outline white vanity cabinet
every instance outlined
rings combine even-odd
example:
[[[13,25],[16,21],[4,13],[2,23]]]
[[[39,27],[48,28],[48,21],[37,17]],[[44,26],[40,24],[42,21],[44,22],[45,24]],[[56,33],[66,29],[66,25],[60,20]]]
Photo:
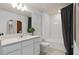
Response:
[[[1,50],[0,54],[3,55],[39,55],[40,53],[40,38],[38,37],[34,38],[32,38],[23,40],[13,43],[8,44],[6,45],[0,46],[0,52]],[[24,38],[23,37],[23,39],[24,39]]]
[[[14,51],[6,55],[21,55],[21,50],[18,49]]]
[[[27,41],[23,41],[22,44],[22,55],[33,55],[33,39],[31,39]]]
[[[22,48],[22,55],[33,55],[33,44],[23,47]]]
[[[39,55],[40,53],[40,39],[39,38],[35,38],[27,41],[22,42],[22,55]]]
[[[2,51],[3,55],[12,55],[10,54],[16,55],[20,55],[21,53],[21,43],[13,43],[15,44],[10,44],[2,47]]]
[[[40,53],[40,38],[36,38],[35,40],[34,38],[34,55],[39,55]]]
[[[0,41],[0,55],[2,55],[2,51],[1,40]]]

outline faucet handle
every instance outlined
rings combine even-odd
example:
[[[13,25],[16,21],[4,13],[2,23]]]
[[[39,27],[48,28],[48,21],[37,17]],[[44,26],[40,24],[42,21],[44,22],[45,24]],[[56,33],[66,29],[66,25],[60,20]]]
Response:
[[[23,36],[24,35],[20,35],[19,38],[22,38]]]

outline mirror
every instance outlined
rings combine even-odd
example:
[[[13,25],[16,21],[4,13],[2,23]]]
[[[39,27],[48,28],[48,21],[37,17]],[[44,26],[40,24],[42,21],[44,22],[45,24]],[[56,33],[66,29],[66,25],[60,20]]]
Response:
[[[22,22],[17,20],[9,20],[7,24],[7,34],[13,34],[18,33],[22,33]]]
[[[14,32],[14,21],[13,20],[9,20],[7,23],[7,34],[13,34]]]
[[[17,34],[23,33],[21,34],[26,34],[27,32],[28,24],[28,20],[30,16],[31,18],[32,12],[28,11],[24,11],[18,10],[17,9],[12,7],[11,5],[6,3],[7,4],[3,3],[1,5],[0,3],[0,34],[4,33],[2,34],[6,35]],[[1,7],[2,5],[3,7],[2,9]]]

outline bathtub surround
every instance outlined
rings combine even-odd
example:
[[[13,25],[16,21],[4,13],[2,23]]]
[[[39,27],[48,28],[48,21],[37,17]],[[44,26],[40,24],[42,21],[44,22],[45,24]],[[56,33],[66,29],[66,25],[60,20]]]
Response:
[[[43,11],[42,18],[42,37],[45,41],[49,42],[51,48],[56,49],[57,49],[61,50],[65,52],[66,51],[64,45],[62,33],[62,29],[61,20],[61,14],[58,12],[50,15],[44,12]]]

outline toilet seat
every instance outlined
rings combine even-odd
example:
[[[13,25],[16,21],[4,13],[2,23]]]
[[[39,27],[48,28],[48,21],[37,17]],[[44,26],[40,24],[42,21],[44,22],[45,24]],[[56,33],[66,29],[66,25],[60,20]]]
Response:
[[[47,42],[41,42],[41,45],[44,46],[49,46],[49,43]]]

